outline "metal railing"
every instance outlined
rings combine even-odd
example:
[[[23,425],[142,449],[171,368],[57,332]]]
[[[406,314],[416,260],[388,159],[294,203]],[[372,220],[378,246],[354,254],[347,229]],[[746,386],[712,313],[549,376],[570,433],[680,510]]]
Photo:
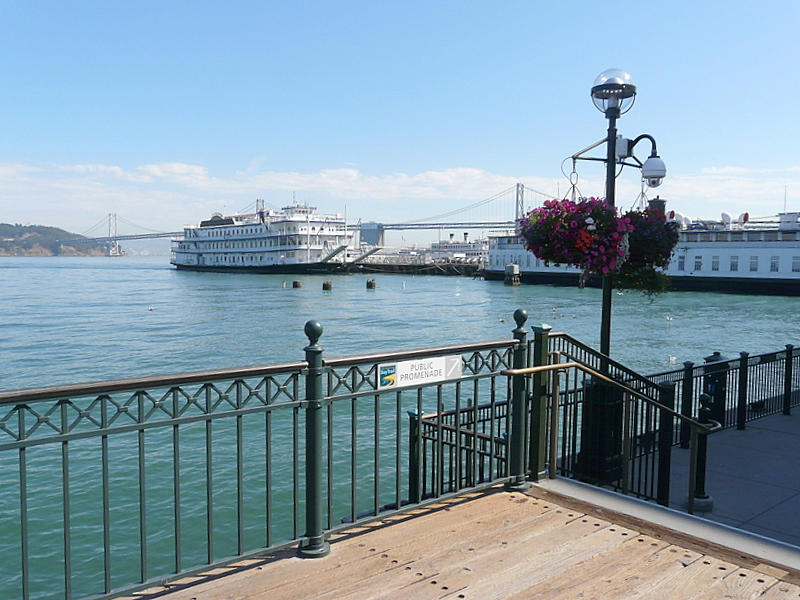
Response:
[[[309,341],[302,362],[0,392],[0,580],[0,599],[115,597],[294,544],[303,557],[325,556],[329,534],[408,508],[499,483],[510,489],[524,490],[529,480],[562,473],[640,497],[668,504],[671,451],[684,434],[691,450],[690,511],[696,477],[697,449],[713,427],[696,421],[700,392],[725,398],[721,422],[768,411],[789,410],[798,400],[800,361],[793,350],[707,364],[645,378],[563,334],[550,334],[548,326],[533,327],[534,337],[528,342],[525,311],[516,311],[513,339],[324,360],[320,325],[310,320],[305,331]]]
[[[711,418],[725,428],[734,427],[745,429],[746,423],[766,415],[780,413],[789,415],[793,407],[800,405],[800,349],[788,344],[784,350],[754,355],[741,351],[739,358],[725,358],[716,353],[706,358],[706,363],[701,365],[685,362],[683,368],[642,376],[564,333],[551,333],[549,337],[548,347],[552,355],[561,360],[572,360],[604,373],[653,399],[658,399],[658,385],[665,382],[676,382],[676,406],[683,415],[689,417],[698,415],[701,407],[700,395],[706,393],[712,397]],[[684,447],[688,447],[689,430],[683,425],[679,440]]]
[[[427,445],[420,436],[413,437],[407,412],[459,415],[469,406],[497,406],[508,397],[507,379],[499,372],[513,366],[517,339],[323,360],[318,323],[308,322],[304,362],[0,392],[0,577],[3,582],[0,599],[115,597],[297,543],[303,556],[324,556],[329,534],[398,510],[507,480],[506,467],[455,477],[456,470],[469,470],[463,453],[450,457],[443,439],[449,425],[439,424],[440,442]],[[451,356],[458,363],[457,378],[384,386],[384,371],[413,362],[428,364]]]
[[[748,422],[767,415],[779,413],[790,415],[793,407],[800,405],[800,349],[795,349],[793,345],[786,345],[785,350],[754,355],[742,351],[738,359],[725,358],[716,353],[708,357],[703,365],[685,362],[683,368],[652,375],[650,379],[654,382],[670,380],[678,383],[676,404],[683,415],[697,415],[700,408],[700,396],[705,393],[711,397],[711,418],[726,428],[734,426],[744,431]],[[682,430],[680,441],[685,447],[688,443],[688,433]]]
[[[680,423],[689,427],[691,435],[690,475],[688,488],[689,512],[693,514],[698,460],[698,438],[720,429],[717,423],[705,424],[680,414],[671,407],[674,400],[674,384],[660,384],[659,402],[581,363],[557,361],[553,364],[504,371],[505,376],[545,377],[544,389],[539,391],[547,396],[538,414],[532,410],[531,417],[534,428],[537,420],[546,422],[547,464],[548,477],[555,478],[559,474],[615,488],[622,493],[653,501],[665,506],[669,505],[673,439],[676,431],[675,423]],[[602,425],[602,430],[590,432],[591,427]],[[560,385],[563,374],[565,385]]]

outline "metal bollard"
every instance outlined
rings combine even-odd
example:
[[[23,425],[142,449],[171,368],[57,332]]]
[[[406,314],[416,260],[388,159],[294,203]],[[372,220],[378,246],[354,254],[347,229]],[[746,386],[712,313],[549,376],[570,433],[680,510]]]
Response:
[[[695,479],[694,504],[694,510],[701,512],[709,512],[713,511],[713,498],[705,491],[706,481],[707,455],[707,445],[708,435],[698,435],[697,462],[697,467]],[[699,410],[699,422],[707,425],[710,421],[712,398],[709,394],[705,393],[700,396],[701,407]]]

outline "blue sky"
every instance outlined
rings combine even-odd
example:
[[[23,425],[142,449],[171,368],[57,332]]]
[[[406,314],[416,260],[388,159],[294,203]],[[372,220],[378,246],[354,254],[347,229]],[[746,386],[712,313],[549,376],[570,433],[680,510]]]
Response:
[[[486,199],[520,182],[548,194],[563,196],[570,182],[560,172],[563,159],[605,136],[606,122],[588,94],[597,74],[611,67],[629,71],[639,87],[636,105],[618,121],[620,133],[631,138],[645,132],[654,136],[669,173],[658,192],[675,209],[692,216],[718,218],[722,211],[763,216],[800,208],[800,166],[797,103],[800,96],[800,3],[789,1],[701,2],[442,2],[170,1],[0,1],[0,222],[52,225],[82,233],[113,211],[131,222],[161,230],[174,230],[221,210],[245,209],[256,197],[281,206],[295,197],[328,212],[346,212],[351,220],[404,221],[439,214]],[[604,171],[599,162],[579,164],[579,190],[586,195],[602,195]],[[617,205],[630,207],[640,190],[637,171],[625,169],[619,179]]]

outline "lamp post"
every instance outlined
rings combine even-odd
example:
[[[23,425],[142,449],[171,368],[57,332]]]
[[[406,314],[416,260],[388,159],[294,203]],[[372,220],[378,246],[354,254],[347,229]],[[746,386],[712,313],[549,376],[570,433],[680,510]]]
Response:
[[[631,76],[624,71],[617,69],[609,69],[600,74],[595,81],[590,93],[594,104],[604,114],[608,121],[608,128],[606,138],[572,156],[572,160],[598,160],[606,163],[606,201],[611,207],[615,206],[615,188],[617,167],[626,165],[641,168],[642,179],[648,187],[658,187],[666,174],[665,165],[657,153],[656,142],[652,136],[644,134],[632,140],[618,136],[616,123],[618,118],[629,111],[635,102],[636,87]],[[602,353],[608,356],[610,352],[611,320],[611,310],[613,291],[612,275],[604,275],[602,281],[602,295],[600,349]],[[637,143],[644,139],[650,140],[652,147],[651,156],[643,163],[633,155],[633,150]],[[606,158],[594,158],[581,156],[586,152],[604,143],[606,144]],[[628,158],[636,162],[626,162]]]
[[[666,168],[658,155],[654,138],[646,133],[632,140],[618,136],[616,124],[618,118],[634,105],[636,94],[636,87],[629,73],[616,69],[611,69],[600,74],[592,87],[591,94],[593,102],[609,121],[606,138],[572,156],[573,162],[580,159],[606,162],[606,201],[610,206],[615,207],[615,188],[617,169],[626,165],[641,168],[642,180],[648,187],[658,187],[666,174]],[[575,471],[578,476],[594,482],[609,484],[620,480],[623,475],[623,399],[620,390],[599,379],[586,384],[581,429],[581,447],[575,466]],[[602,294],[600,348],[602,355],[610,356],[611,319],[613,288],[613,279],[609,273],[602,278]],[[643,163],[633,155],[636,144],[645,139],[652,144],[651,156]],[[585,153],[606,143],[606,158],[584,157]],[[608,372],[609,363],[605,359],[601,363],[601,370]]]

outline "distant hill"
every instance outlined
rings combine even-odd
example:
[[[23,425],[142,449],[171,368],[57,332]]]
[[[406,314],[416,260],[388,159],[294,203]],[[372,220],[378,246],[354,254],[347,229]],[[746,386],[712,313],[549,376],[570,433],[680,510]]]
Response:
[[[74,244],[58,241],[84,237],[58,228],[34,225],[15,225],[0,223],[0,256],[99,256],[107,254],[104,245],[96,242]]]

